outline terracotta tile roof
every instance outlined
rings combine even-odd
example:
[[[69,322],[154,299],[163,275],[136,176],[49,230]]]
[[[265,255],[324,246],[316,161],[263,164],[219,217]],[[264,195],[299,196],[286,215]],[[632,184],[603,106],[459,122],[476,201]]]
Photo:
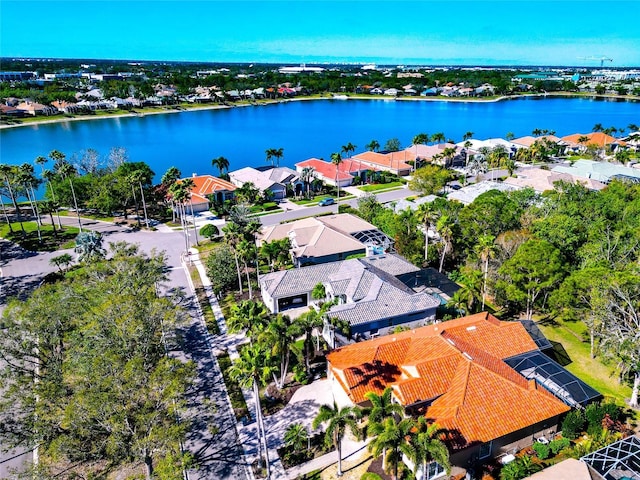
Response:
[[[415,160],[415,155],[409,151],[405,150],[404,151],[387,153],[385,154],[376,152],[368,151],[355,155],[351,159],[357,162],[360,161],[386,168],[391,168],[395,170],[402,170],[411,169],[411,165],[405,162]]]
[[[296,166],[299,170],[306,167],[312,167],[318,174],[327,179],[331,180],[335,180],[336,174],[336,167],[333,163],[314,158],[313,158],[297,163]],[[338,173],[338,181],[352,179],[353,176],[341,164]]]
[[[424,414],[443,427],[459,432],[460,436],[456,441],[459,448],[474,442],[486,442],[568,411],[567,406],[533,381],[528,381],[505,363],[502,359],[538,349],[520,322],[501,322],[487,312],[347,346],[330,353],[328,359],[331,370],[354,403],[363,403],[365,393],[369,391],[381,393],[386,386],[391,386],[397,399],[405,406],[421,401],[432,401]]]
[[[584,145],[595,144],[600,147],[614,143],[625,146],[626,144],[625,142],[621,141],[614,137],[606,134],[602,132],[593,132],[586,134],[575,134],[563,137],[560,140],[567,143],[575,145]],[[578,141],[582,136],[588,137],[589,139],[586,143],[582,144]]]
[[[236,190],[236,186],[229,182],[211,175],[201,175],[199,176],[195,175],[189,178],[194,181],[194,186],[191,191],[192,199],[194,204],[203,203],[208,203],[207,195],[214,194],[218,192],[232,192]]]

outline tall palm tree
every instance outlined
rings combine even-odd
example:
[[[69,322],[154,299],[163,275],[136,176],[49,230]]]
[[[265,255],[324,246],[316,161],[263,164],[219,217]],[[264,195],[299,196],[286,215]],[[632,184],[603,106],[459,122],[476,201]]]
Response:
[[[295,341],[302,332],[301,325],[292,321],[287,315],[277,314],[268,324],[263,334],[261,335],[259,340],[270,347],[272,355],[279,360],[279,377],[274,379],[278,389],[283,389],[289,369],[290,360],[292,351],[295,351]]]
[[[251,281],[248,267],[249,263],[253,263],[255,261],[256,253],[256,247],[255,242],[250,241],[245,238],[243,238],[237,246],[238,254],[244,265],[245,272],[248,289],[249,299],[253,299],[253,294]]]
[[[310,199],[310,187],[311,183],[315,177],[315,169],[312,167],[304,167],[301,171],[300,175],[300,179],[306,187],[306,196]]]
[[[35,163],[41,166],[42,171],[41,174],[42,178],[47,182],[51,195],[51,199],[54,205],[56,205],[56,212],[58,220],[58,225],[61,231],[63,229],[58,209],[57,208],[57,202],[55,196],[55,192],[52,183],[56,176],[54,172],[43,167],[49,161],[45,156],[39,156],[35,159]]]
[[[406,418],[397,420],[392,417],[388,417],[383,422],[373,424],[368,435],[373,436],[368,448],[374,457],[379,457],[382,453],[383,457],[383,466],[387,472],[391,471],[394,479],[398,479],[398,468],[399,464],[402,460],[402,453],[409,457],[414,457],[412,445],[407,440],[414,426],[414,421],[410,418]]]
[[[493,235],[485,234],[479,237],[474,250],[483,264],[483,282],[482,305],[482,309],[484,311],[487,292],[487,283],[488,273],[489,259],[494,257],[497,251],[495,244],[495,238]]]
[[[418,466],[422,463],[422,468],[423,478],[426,478],[427,467],[429,463],[435,461],[446,470],[448,475],[451,467],[449,457],[449,452],[445,444],[438,438],[439,428],[436,423],[430,423],[425,416],[419,416],[411,432],[409,442],[413,448],[413,456],[410,458],[414,464],[414,475],[417,475]]]
[[[222,176],[225,170],[228,171],[229,167],[229,160],[224,157],[225,156],[219,156],[221,157],[213,158],[211,161],[212,166],[218,168],[220,176]]]
[[[188,197],[189,201],[192,220],[192,224],[196,245],[199,245],[198,236],[195,217],[193,207],[193,197],[192,192],[195,186],[195,183],[192,178],[187,178],[180,181],[188,193]]]
[[[82,232],[82,224],[79,212],[77,200],[73,183],[73,179],[77,174],[76,169],[69,163],[64,162],[58,169],[58,172],[63,179],[67,179],[70,185],[72,196],[77,217],[80,232]],[[53,152],[49,155],[52,156]]]
[[[469,140],[474,137],[474,132],[470,131],[468,131],[463,135],[462,140],[465,141]]]
[[[446,137],[444,133],[442,132],[437,132],[431,136],[431,141],[434,143],[439,143],[444,142]]]
[[[340,153],[335,152],[330,155],[332,164],[334,164],[336,168],[335,177],[335,185],[337,189],[337,198],[336,202],[337,208],[337,213],[339,213],[340,190],[340,187],[338,177],[339,171],[339,167],[342,162],[342,158]]]
[[[272,164],[272,167],[274,164],[274,159],[273,161],[275,149],[271,148],[265,150],[266,158],[266,162]]]
[[[602,132],[604,129],[603,125],[601,123],[597,123],[593,126],[592,131],[595,132]]]
[[[144,218],[147,228],[149,228],[149,221],[147,213],[146,201],[143,187],[143,183],[150,183],[150,179],[146,177],[145,172],[141,170],[137,170],[131,173],[131,177],[132,181],[136,183],[140,191],[143,207]]]
[[[188,228],[186,224],[186,202],[190,195],[190,193],[183,182],[175,181],[169,188],[169,192],[173,206],[174,212],[177,210],[177,215],[180,219],[185,242],[185,253],[188,252],[190,247],[188,237]]]
[[[17,175],[17,180],[22,186],[27,197],[27,199],[31,207],[32,213],[36,218],[36,224],[38,239],[42,243],[41,220],[35,197],[35,192],[33,189],[33,183],[38,181],[34,173],[34,167],[28,163],[24,163],[18,168]]]
[[[323,318],[324,314],[329,307],[327,303],[322,306],[320,311],[311,308],[306,312],[299,316],[296,322],[304,335],[303,356],[307,373],[310,373],[311,369],[311,357],[314,343],[312,337],[314,329],[320,328],[324,325]]]
[[[532,135],[535,137],[537,137],[541,135],[542,134],[542,130],[538,128],[536,128],[532,130]]]
[[[360,437],[360,432],[358,426],[358,421],[362,415],[361,411],[358,407],[350,406],[339,408],[335,402],[333,406],[327,405],[321,405],[319,412],[313,421],[312,426],[315,430],[322,424],[326,423],[325,439],[327,443],[330,442],[334,445],[338,454],[338,463],[337,476],[343,476],[341,460],[342,441],[348,429],[355,437]]]
[[[21,211],[17,202],[16,195],[13,187],[15,180],[16,174],[15,176],[16,171],[15,167],[5,164],[0,164],[0,175],[4,181],[10,199],[13,205],[22,231],[22,235],[25,236],[26,234],[23,224],[22,218]],[[9,223],[10,231],[13,231],[10,222]]]
[[[423,225],[425,232],[425,248],[424,253],[425,265],[428,265],[429,237],[428,233],[430,228],[434,225],[438,217],[438,213],[434,206],[430,203],[422,203],[416,211],[416,215],[419,223]]]
[[[341,148],[341,152],[345,154],[349,158],[350,154],[354,152],[357,147],[357,146],[353,144],[350,142],[346,143],[348,144],[342,146]]]
[[[366,149],[370,151],[378,152],[379,148],[380,150],[380,145],[378,141],[374,139],[373,138],[365,147]]]
[[[239,358],[235,361],[229,370],[229,375],[243,388],[251,389],[254,397],[256,421],[257,425],[259,453],[261,449],[261,441],[267,473],[267,479],[270,479],[270,467],[267,442],[260,402],[259,386],[263,386],[267,383],[267,379],[272,375],[273,368],[270,364],[271,360],[266,350],[260,344],[255,344],[244,347],[241,351]],[[259,454],[262,462],[262,453]]]
[[[279,149],[274,149],[274,153],[273,154],[276,161],[276,167],[279,167],[280,160],[282,159],[284,155],[283,152],[283,148],[277,148]]]
[[[246,331],[248,336],[252,339],[256,337],[258,333],[263,332],[268,324],[269,316],[269,312],[266,306],[261,301],[253,301],[245,300],[233,305],[231,312],[227,321],[227,325],[229,332],[234,333]]]
[[[371,406],[364,409],[363,414],[368,417],[368,427],[376,423],[381,423],[388,418],[402,415],[403,411],[402,405],[393,402],[392,397],[392,393],[393,391],[391,387],[386,387],[380,395],[373,392],[367,392],[364,396],[371,404]]]
[[[418,133],[413,137],[412,141],[413,145],[415,145],[426,144],[429,140],[429,135],[426,133]]]
[[[442,241],[443,245],[440,262],[439,271],[441,273],[443,269],[444,261],[446,255],[451,245],[453,237],[453,231],[454,221],[450,216],[445,214],[440,217],[437,222],[436,227]]]
[[[224,233],[224,239],[225,241],[233,251],[237,270],[239,292],[241,295],[243,291],[242,276],[239,261],[239,244],[243,241],[244,237],[243,231],[241,226],[231,221],[230,221],[221,229]]]
[[[59,172],[59,171],[63,165],[67,163],[66,160],[66,155],[63,153],[57,150],[52,150],[48,155],[50,159],[54,161],[54,166],[53,168],[55,172]]]

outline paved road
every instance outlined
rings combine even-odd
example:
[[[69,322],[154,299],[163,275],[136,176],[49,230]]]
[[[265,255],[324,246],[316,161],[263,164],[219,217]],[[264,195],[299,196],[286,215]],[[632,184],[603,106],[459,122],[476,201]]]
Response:
[[[322,214],[331,213],[336,213],[336,204],[327,207],[311,206],[285,212],[259,217],[262,225],[275,225],[283,222],[305,217]],[[380,193],[375,195],[380,203],[386,203],[399,200],[410,196],[417,195],[417,193],[407,188],[399,189]],[[341,201],[340,204],[347,204],[353,207],[357,207],[357,197],[352,199]]]
[[[243,453],[238,443],[235,419],[226,399],[226,392],[220,371],[207,342],[207,333],[199,314],[197,304],[191,290],[186,271],[182,268],[181,257],[185,247],[182,234],[165,228],[158,231],[136,231],[104,222],[87,221],[82,224],[89,229],[99,231],[105,235],[105,246],[110,242],[123,241],[139,245],[142,251],[149,253],[153,250],[165,252],[169,267],[168,280],[163,289],[181,292],[182,304],[190,314],[190,320],[177,331],[177,336],[169,342],[171,354],[177,357],[194,361],[197,369],[197,379],[188,396],[186,419],[193,423],[185,445],[193,453],[199,467],[189,472],[189,479],[241,480],[246,478]],[[62,252],[38,253],[28,252],[4,240],[0,240],[0,265],[3,275],[1,282],[0,311],[5,305],[6,299],[11,296],[26,297],[32,289],[38,286],[46,274],[56,269],[48,263],[50,259]],[[63,224],[75,225],[74,218],[63,218]],[[0,469],[0,479],[4,475]]]

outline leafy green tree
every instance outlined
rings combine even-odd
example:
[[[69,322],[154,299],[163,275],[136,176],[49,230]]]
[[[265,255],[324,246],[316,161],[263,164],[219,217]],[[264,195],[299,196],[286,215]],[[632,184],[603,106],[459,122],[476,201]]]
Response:
[[[200,235],[207,238],[211,240],[219,235],[219,231],[218,227],[212,224],[205,224],[200,230]]]
[[[396,152],[401,150],[401,144],[398,138],[390,138],[392,139],[388,139],[384,146],[383,150],[387,152]]]
[[[559,251],[551,244],[543,240],[532,239],[522,244],[513,256],[500,267],[499,272],[505,278],[498,282],[505,292],[508,299],[520,305],[524,305],[527,319],[532,319],[533,310],[537,307],[542,295],[558,285],[562,279],[564,272],[564,268]]]
[[[500,480],[519,480],[529,476],[541,470],[542,466],[532,461],[531,457],[525,456],[516,459],[503,467],[500,473]]]
[[[429,164],[417,169],[413,173],[409,186],[411,189],[416,191],[423,195],[430,195],[439,193],[451,179],[451,171],[437,165]]]
[[[186,389],[194,375],[191,366],[166,357],[163,340],[184,314],[170,299],[157,297],[157,284],[166,278],[164,257],[140,255],[137,248],[114,245],[112,258],[88,264],[66,281],[38,288],[27,301],[14,300],[7,308],[2,318],[3,330],[0,345],[4,360],[2,368],[3,396],[0,400],[0,436],[6,445],[26,444],[39,446],[40,456],[99,469],[142,461],[146,468],[146,478],[152,479],[154,466],[171,454],[185,435],[188,423],[177,424],[176,416],[182,409]]]
[[[321,405],[318,415],[313,420],[312,426],[315,430],[322,424],[327,424],[325,432],[325,442],[334,446],[338,454],[338,467],[337,472],[338,476],[342,476],[342,441],[348,430],[356,437],[360,437],[360,432],[358,426],[358,421],[361,416],[361,411],[358,407],[348,406],[339,408],[335,402],[333,406],[327,405]]]
[[[208,278],[211,280],[213,292],[218,297],[224,293],[231,291],[237,282],[236,270],[233,251],[225,244],[221,244],[216,249],[211,252],[206,261],[206,269]]]

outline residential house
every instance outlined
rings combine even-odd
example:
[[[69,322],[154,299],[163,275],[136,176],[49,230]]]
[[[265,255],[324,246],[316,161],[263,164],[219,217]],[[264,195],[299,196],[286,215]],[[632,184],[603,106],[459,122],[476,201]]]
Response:
[[[434,320],[436,310],[440,303],[439,299],[425,292],[416,293],[396,277],[420,270],[398,255],[383,254],[269,273],[260,277],[262,297],[269,310],[275,313],[292,306],[302,306],[310,304],[312,300],[311,294],[316,285],[321,284],[325,287],[326,296],[325,300],[337,300],[338,304],[331,307],[327,316],[349,324],[349,336],[355,340],[385,334],[398,326],[414,327],[425,324]],[[333,328],[331,324],[326,324],[323,333],[330,345],[350,342],[347,338]]]
[[[626,146],[626,143],[610,135],[600,132],[593,132],[586,134],[573,134],[560,138],[559,144],[565,147],[565,153],[583,153],[588,147],[592,145],[598,148],[609,148],[613,151],[620,147]],[[579,142],[583,138],[587,140],[583,142]]]
[[[308,265],[325,263],[343,260],[351,256],[376,252],[380,253],[391,250],[393,241],[373,225],[351,214],[339,214],[326,216],[302,219],[287,223],[263,227],[257,238],[258,247],[268,242],[289,238],[292,247],[290,252],[294,265],[298,267]]]
[[[607,162],[599,162],[581,159],[576,161],[572,165],[568,163],[554,167],[552,171],[558,173],[566,173],[584,179],[589,179],[608,184],[612,179],[624,180],[626,179],[635,183],[640,182],[640,169]]]
[[[210,198],[219,203],[233,199],[236,186],[229,182],[211,175],[198,175],[194,174],[190,179],[195,183],[191,190],[191,201],[194,212],[200,212],[209,210],[211,206],[211,202]]]
[[[21,117],[25,115],[25,112],[16,108],[15,106],[4,105],[0,104],[0,115],[9,117]]]
[[[560,140],[560,138],[554,135],[546,135],[537,137],[531,136],[526,136],[511,140],[511,144],[512,143],[528,148],[532,146],[536,142],[545,140],[552,143],[558,143]]]
[[[473,139],[455,144],[460,147],[464,147],[466,142],[470,142],[470,149],[479,153],[484,148],[488,148],[491,150],[499,146],[504,148],[509,156],[509,158],[513,158],[518,149],[524,148],[522,145],[499,138],[491,138],[485,140]]]
[[[381,170],[389,171],[397,175],[402,176],[409,175],[412,169],[412,165],[406,162],[415,161],[415,156],[410,151],[405,150],[397,152],[390,152],[382,153],[370,151],[363,152],[352,156],[350,160],[357,162],[359,164]]]
[[[364,180],[368,179],[377,169],[364,162],[360,161],[355,156],[347,159],[343,159],[339,166],[337,166],[331,162],[326,161],[314,158],[309,159],[302,162],[296,163],[296,172],[301,173],[304,168],[313,168],[317,178],[321,180],[328,185],[336,186],[336,171],[337,173],[337,182],[341,187],[350,186],[357,175]]]
[[[53,102],[52,101],[51,106],[57,110],[66,114],[73,114],[78,113],[81,109],[76,103],[64,101],[65,100],[57,100]]]
[[[518,190],[520,187],[506,183],[487,180],[462,187],[458,190],[448,193],[447,198],[450,200],[456,200],[466,205],[471,203],[482,194],[492,190],[500,190],[506,192]]]
[[[26,115],[36,116],[37,115],[43,115],[48,116],[56,114],[57,110],[53,107],[44,105],[36,102],[28,101],[29,100],[19,103],[15,108],[20,111],[21,111]]]
[[[230,180],[235,186],[240,187],[246,183],[252,183],[261,192],[270,191],[276,201],[286,198],[286,184],[271,180],[270,176],[268,173],[260,171],[251,167],[246,167],[229,173]]]
[[[428,145],[420,144],[411,146],[406,149],[411,155],[413,157],[427,162],[441,165],[445,165],[448,167],[460,167],[466,164],[467,151],[466,148],[450,143],[442,143],[434,145]],[[443,155],[445,149],[452,149],[456,152],[451,156],[446,159]]]
[[[468,468],[485,459],[514,453],[521,448],[529,446],[538,438],[548,438],[558,431],[560,419],[574,406],[584,407],[602,396],[542,352],[551,346],[533,323],[501,321],[485,312],[345,346],[327,355],[328,374],[335,400],[340,405],[367,405],[366,392],[381,394],[387,386],[392,388],[393,401],[403,406],[407,415],[424,416],[443,429],[453,465]]]
[[[555,183],[561,181],[571,183],[579,183],[591,190],[601,190],[607,186],[603,183],[593,179],[580,177],[571,174],[547,170],[539,168],[528,168],[519,170],[516,177],[509,177],[504,180],[504,183],[510,185],[520,188],[533,188],[536,192],[541,193],[555,189]]]

